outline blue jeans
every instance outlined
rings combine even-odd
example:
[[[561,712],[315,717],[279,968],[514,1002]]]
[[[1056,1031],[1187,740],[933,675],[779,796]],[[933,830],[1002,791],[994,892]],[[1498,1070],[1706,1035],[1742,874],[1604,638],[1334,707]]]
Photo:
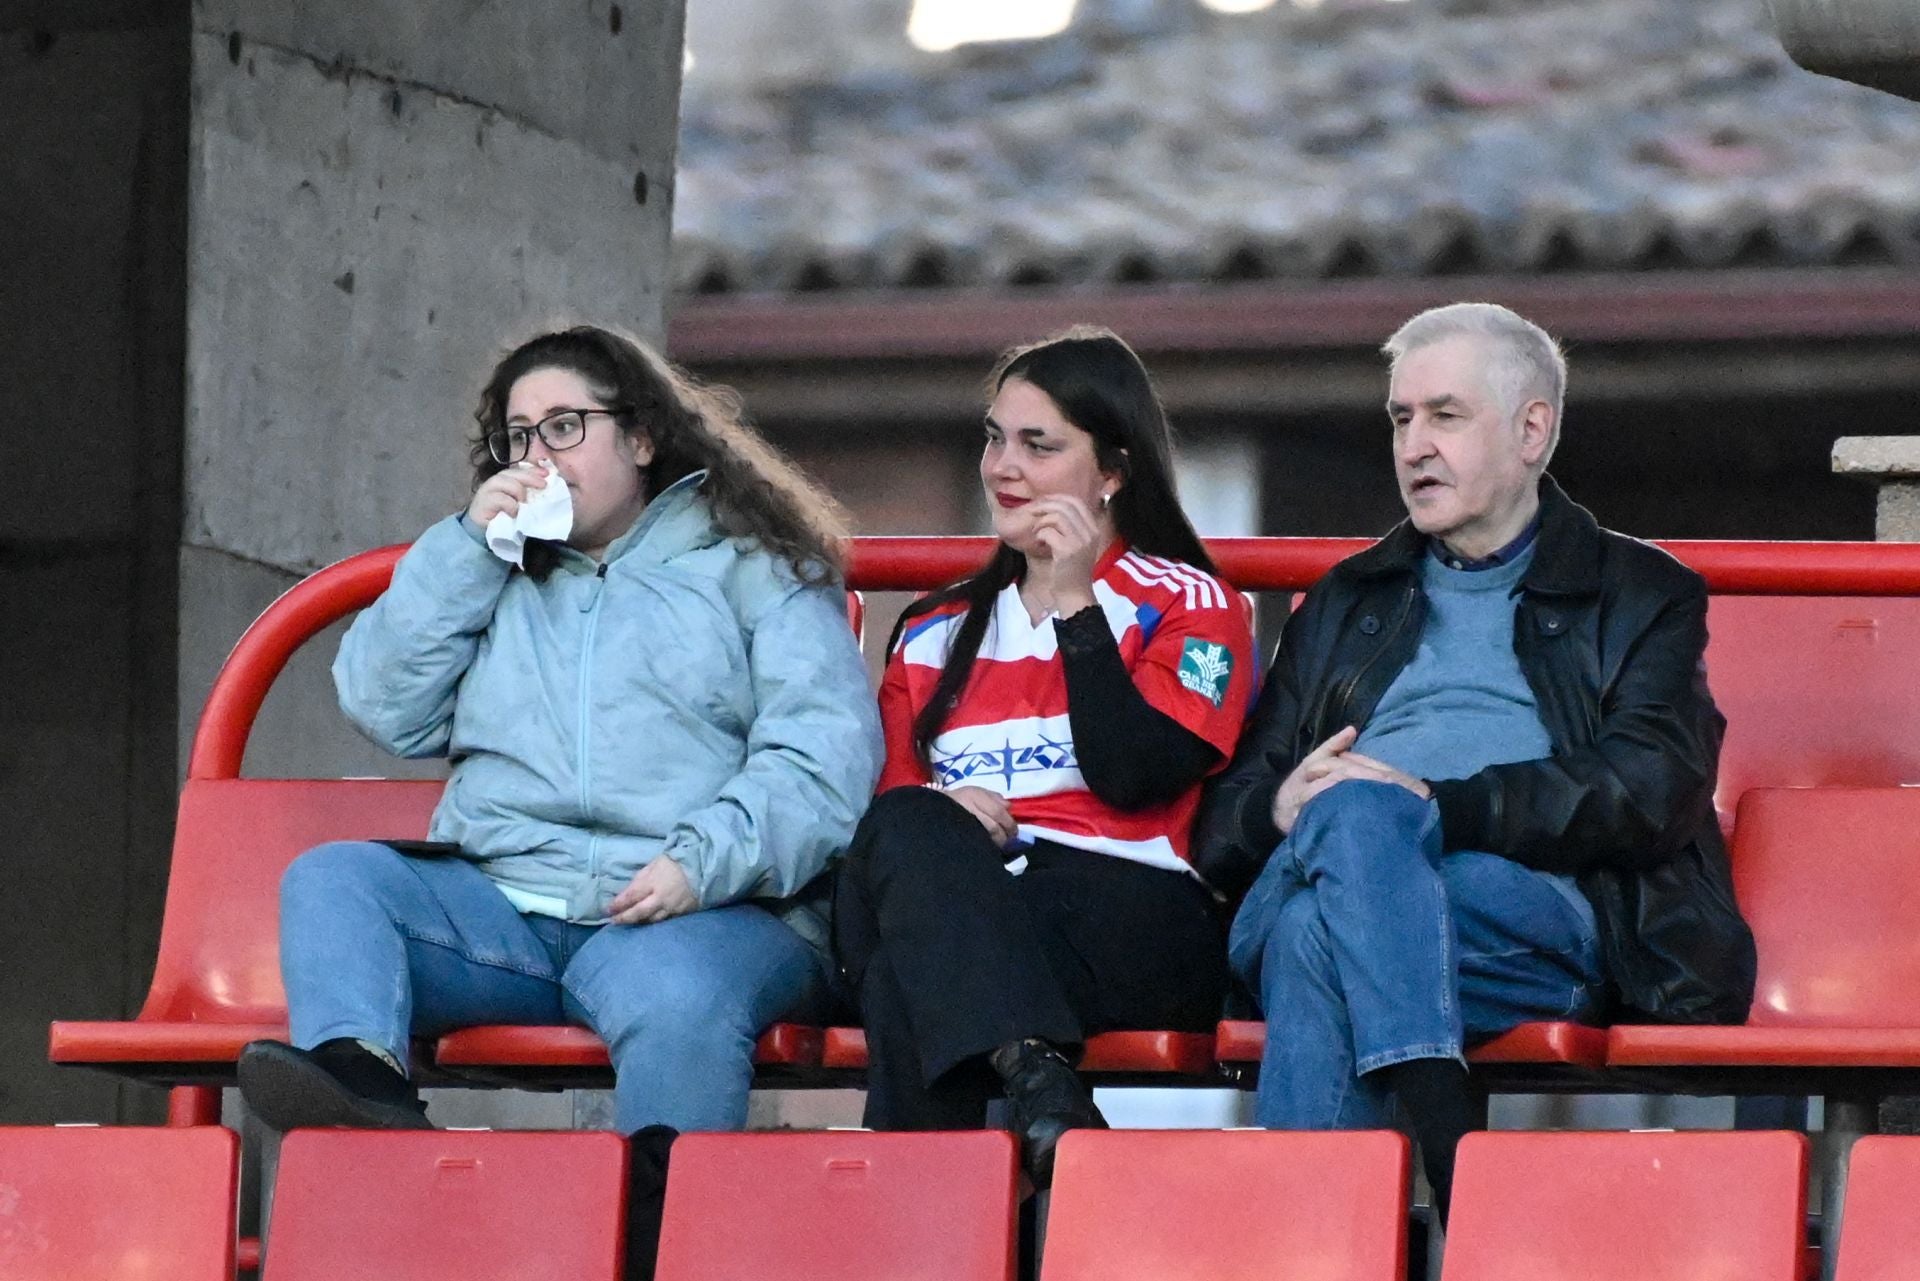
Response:
[[[409,1039],[478,1024],[580,1024],[607,1042],[616,1075],[616,1125],[625,1134],[656,1123],[684,1131],[735,1130],[745,1126],[756,1038],[769,1024],[785,1019],[815,1021],[825,1013],[829,976],[821,956],[786,924],[756,905],[733,905],[642,926],[576,924],[516,911],[476,865],[458,857],[412,858],[371,842],[335,842],[310,850],[289,866],[281,885],[281,965],[295,1045],[307,1049],[338,1036],[365,1039],[407,1063]]]
[[[1590,1018],[1601,987],[1596,926],[1583,898],[1554,879],[1505,858],[1473,851],[1441,852],[1437,806],[1394,784],[1349,780],[1310,800],[1245,899],[1231,928],[1228,951],[1234,970],[1258,996],[1268,1023],[1255,1115],[1257,1125],[1279,1129],[1375,1128],[1393,1125],[1391,1096],[1372,1072],[1416,1058],[1463,1058],[1463,1047],[1530,1020]]]

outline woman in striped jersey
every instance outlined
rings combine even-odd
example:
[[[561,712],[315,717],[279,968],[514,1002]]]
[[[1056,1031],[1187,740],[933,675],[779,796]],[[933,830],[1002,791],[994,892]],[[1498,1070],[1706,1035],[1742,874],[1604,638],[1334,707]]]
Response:
[[[866,1022],[870,1059],[867,1125],[888,1129],[978,1128],[990,1097],[1004,1090],[1036,1185],[1048,1182],[1055,1143],[1067,1128],[1105,1124],[1071,1065],[1088,1035],[1121,1028],[1212,1029],[1226,984],[1221,928],[1211,896],[1188,863],[1188,840],[1202,781],[1230,757],[1255,685],[1249,620],[1242,599],[1219,580],[1174,491],[1166,414],[1138,356],[1113,332],[1083,327],[1003,356],[992,376],[980,475],[1000,546],[978,574],[914,603],[897,628],[880,694],[888,754],[877,800],[861,824],[841,873],[835,915],[837,957]]]

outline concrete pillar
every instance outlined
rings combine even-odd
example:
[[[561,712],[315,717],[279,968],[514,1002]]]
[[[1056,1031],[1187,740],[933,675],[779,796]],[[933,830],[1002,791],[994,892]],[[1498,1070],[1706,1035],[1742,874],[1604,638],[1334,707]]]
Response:
[[[1908,0],[1768,0],[1784,48],[1795,61],[1808,70],[1876,88],[1911,99],[1920,99],[1920,11]]]
[[[49,1020],[125,1017],[144,994],[157,930],[175,800],[175,569],[178,553],[187,112],[186,0],[109,0],[84,6],[31,0],[0,11],[0,138],[4,138],[7,198],[0,200],[0,382],[8,481],[0,513],[0,690],[0,808],[8,826],[0,866],[0,988],[0,1123],[158,1119],[157,1098],[100,1074],[53,1070],[46,1061]]]
[[[658,341],[662,334],[680,68],[682,5],[676,0],[473,6],[460,0],[370,0],[339,7],[280,0],[202,0],[193,29],[185,504],[182,550],[182,733],[187,732],[218,657],[252,615],[295,577],[355,550],[410,537],[463,500],[472,406],[490,363],[508,345],[557,320],[579,317],[622,324]],[[375,764],[338,722],[321,664],[307,663],[265,718],[249,766],[262,772],[374,772]]]
[[[247,622],[299,575],[349,552],[410,537],[463,500],[472,406],[490,364],[506,346],[564,318],[592,318],[662,337],[681,63],[683,0],[351,0],[339,6],[276,0],[112,0],[85,6],[28,0],[0,12],[0,131],[7,139],[9,198],[0,204],[0,382],[7,390],[8,501],[0,507],[0,591],[13,608],[0,638],[1,809],[10,816],[0,954],[10,996],[0,1009],[0,1122],[155,1120],[159,1096],[123,1094],[110,1078],[45,1065],[49,1019],[127,1017],[145,992],[158,930],[180,756],[216,667]],[[252,774],[372,774],[397,769],[342,724],[324,673],[332,646],[323,640],[270,699],[247,767]]]
[[[1875,536],[1878,541],[1920,541],[1920,436],[1839,437],[1832,449],[1832,467],[1835,473],[1864,479],[1878,487]]]

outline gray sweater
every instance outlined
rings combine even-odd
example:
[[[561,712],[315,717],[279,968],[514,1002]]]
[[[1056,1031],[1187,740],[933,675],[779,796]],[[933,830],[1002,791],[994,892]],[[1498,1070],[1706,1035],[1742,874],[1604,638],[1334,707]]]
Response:
[[[1513,648],[1514,594],[1532,559],[1531,546],[1508,563],[1484,570],[1453,570],[1429,554],[1420,571],[1429,609],[1415,655],[1384,693],[1353,749],[1425,780],[1466,778],[1487,766],[1550,756],[1551,742]]]
[[[1514,596],[1533,558],[1531,546],[1510,561],[1488,569],[1452,569],[1430,554],[1422,564],[1421,576],[1428,607],[1416,654],[1383,695],[1352,749],[1424,780],[1465,778],[1488,766],[1548,757],[1553,747],[1513,648]],[[1591,920],[1591,909],[1571,877],[1543,874],[1553,881],[1579,914]]]

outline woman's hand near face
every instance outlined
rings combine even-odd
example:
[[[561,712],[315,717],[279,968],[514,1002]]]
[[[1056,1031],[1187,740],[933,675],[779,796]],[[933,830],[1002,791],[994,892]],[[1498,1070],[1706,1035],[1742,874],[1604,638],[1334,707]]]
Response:
[[[1054,610],[1064,618],[1095,603],[1092,591],[1093,570],[1111,536],[1103,521],[1099,521],[1080,499],[1063,493],[1035,499],[1030,506],[1035,541],[1045,553],[1045,562],[1030,561],[1030,572],[1046,573]]]
[[[484,529],[495,516],[503,513],[511,515],[536,491],[545,487],[552,475],[545,469],[527,459],[504,468],[481,484],[477,489],[466,513],[469,519]]]
[[[669,856],[659,855],[641,868],[629,884],[609,902],[606,913],[609,924],[637,925],[652,924],[697,910],[700,904],[680,864]]]
[[[963,786],[942,791],[963,806],[981,822],[996,845],[1004,850],[1017,836],[1017,826],[1005,798],[997,793],[976,786]]]

